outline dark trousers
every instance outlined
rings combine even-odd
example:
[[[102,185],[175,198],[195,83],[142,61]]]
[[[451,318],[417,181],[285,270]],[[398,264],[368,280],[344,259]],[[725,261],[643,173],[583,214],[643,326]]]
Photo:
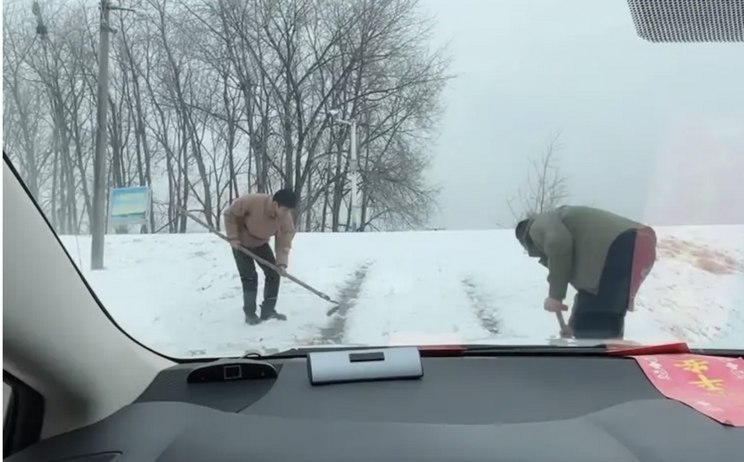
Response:
[[[256,293],[258,285],[258,277],[255,265],[254,259],[237,249],[233,248],[233,253],[241,281],[243,292],[246,294]],[[264,304],[275,305],[279,290],[280,280],[279,274],[268,266],[258,263],[262,270],[265,276],[264,295]],[[275,256],[268,242],[260,247],[249,249],[251,252],[275,265]]]
[[[641,231],[643,238],[637,245],[638,231],[628,231],[617,237],[609,249],[598,290],[596,294],[580,290],[577,293],[569,323],[574,333],[575,338],[591,338],[595,339],[622,338],[624,334],[624,322],[631,299],[637,291],[642,281],[650,271],[655,259],[655,236],[651,229]],[[653,239],[646,239],[650,234]]]

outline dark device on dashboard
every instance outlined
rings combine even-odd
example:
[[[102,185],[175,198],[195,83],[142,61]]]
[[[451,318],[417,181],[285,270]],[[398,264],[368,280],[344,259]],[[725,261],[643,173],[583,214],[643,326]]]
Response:
[[[415,347],[400,347],[369,350],[356,350],[313,352],[308,354],[307,363],[308,377],[312,385],[317,385],[348,382],[405,379],[420,379],[423,375],[423,368],[419,350]]]
[[[239,380],[272,379],[277,377],[278,373],[276,368],[271,364],[266,362],[248,359],[222,359],[193,369],[187,376],[187,383],[221,382]]]

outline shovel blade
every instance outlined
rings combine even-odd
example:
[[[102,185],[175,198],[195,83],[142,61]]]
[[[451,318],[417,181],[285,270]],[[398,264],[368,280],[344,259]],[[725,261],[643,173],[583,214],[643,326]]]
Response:
[[[337,312],[340,308],[340,304],[336,303],[335,306],[334,306],[328,310],[326,314],[327,316],[331,316]]]

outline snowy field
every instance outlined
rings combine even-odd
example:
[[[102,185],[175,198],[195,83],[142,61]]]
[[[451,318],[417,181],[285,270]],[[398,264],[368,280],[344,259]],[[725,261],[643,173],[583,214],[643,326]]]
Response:
[[[243,323],[240,283],[230,249],[223,241],[209,234],[164,235],[109,235],[106,241],[106,270],[89,272],[89,236],[64,236],[62,240],[76,264],[80,265],[98,296],[123,329],[145,344],[165,354],[178,357],[221,356],[321,344],[398,344],[497,343],[544,344],[557,335],[557,319],[540,308],[547,291],[546,270],[525,255],[509,230],[341,234],[297,234],[291,256],[289,272],[338,300],[341,296],[351,302],[330,318],[325,312],[332,306],[291,282],[283,279],[277,310],[289,316],[287,322],[271,321],[252,327]],[[636,310],[627,316],[626,338],[644,342],[683,340],[697,346],[744,348],[744,226],[659,228],[659,260],[639,294]]]

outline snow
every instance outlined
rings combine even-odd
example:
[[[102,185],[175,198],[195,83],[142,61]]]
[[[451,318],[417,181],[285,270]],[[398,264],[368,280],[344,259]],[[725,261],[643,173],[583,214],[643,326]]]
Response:
[[[298,233],[291,256],[289,272],[337,300],[342,295],[351,301],[331,317],[325,314],[332,305],[287,280],[283,280],[277,310],[289,316],[286,322],[270,321],[254,327],[243,324],[240,283],[230,249],[221,239],[209,234],[153,235],[107,235],[105,251],[106,270],[89,271],[90,236],[62,236],[63,243],[104,305],[122,329],[147,346],[171,357],[232,356],[254,351],[264,352],[302,346],[330,344],[359,345],[479,343],[516,344],[545,344],[557,335],[557,319],[540,308],[546,292],[546,270],[524,254],[509,230],[382,233]],[[659,227],[659,261],[639,293],[636,309],[626,319],[626,338],[645,343],[682,340],[699,347],[744,348],[744,226]]]

